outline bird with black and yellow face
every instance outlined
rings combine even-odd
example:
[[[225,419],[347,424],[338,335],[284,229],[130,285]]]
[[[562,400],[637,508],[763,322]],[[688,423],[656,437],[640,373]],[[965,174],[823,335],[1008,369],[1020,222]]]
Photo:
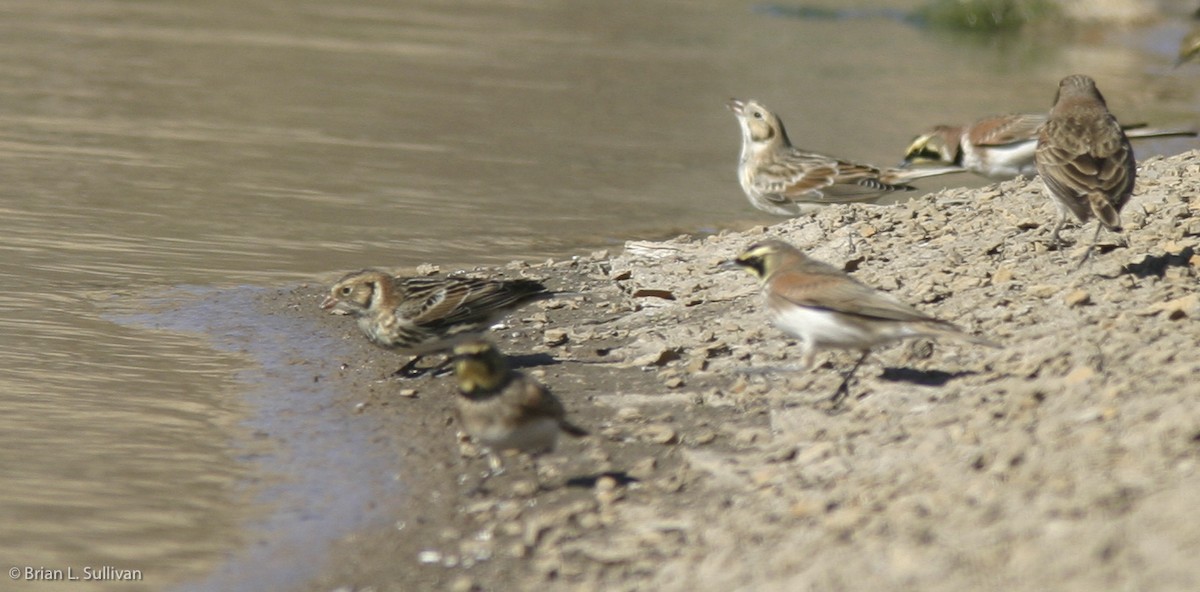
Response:
[[[531,377],[511,368],[505,356],[485,340],[471,340],[459,344],[453,349],[454,371],[458,394],[455,402],[456,418],[463,431],[488,452],[495,472],[502,466],[498,455],[506,452],[527,453],[533,456],[554,450],[561,432],[576,437],[587,436],[587,431],[569,422],[563,405],[546,387]]]
[[[1031,177],[1037,174],[1035,155],[1039,130],[1048,118],[1048,114],[1021,113],[985,117],[966,125],[938,125],[917,137],[907,148],[903,165],[956,165],[978,175],[994,180],[1006,180],[1020,176]],[[1155,128],[1140,123],[1121,126],[1130,140],[1171,137],[1197,137],[1196,129],[1176,128]]]
[[[811,258],[783,240],[769,239],[751,245],[724,266],[743,268],[759,279],[767,310],[774,325],[800,341],[802,365],[807,369],[813,368],[816,353],[823,349],[844,349],[860,351],[861,355],[851,370],[845,374],[832,400],[837,405],[848,393],[849,382],[872,348],[903,339],[926,337],[934,338],[947,337],[996,348],[996,343],[967,333],[951,323],[931,317],[889,295],[867,286],[837,268]]]

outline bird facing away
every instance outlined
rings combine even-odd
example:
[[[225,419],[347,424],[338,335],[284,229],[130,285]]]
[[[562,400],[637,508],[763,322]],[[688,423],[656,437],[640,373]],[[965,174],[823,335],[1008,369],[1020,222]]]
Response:
[[[492,471],[484,475],[483,481],[503,468],[498,453],[509,451],[530,454],[534,459],[535,479],[537,474],[536,455],[554,450],[560,433],[582,438],[588,432],[566,420],[564,406],[547,388],[534,379],[510,367],[505,357],[491,344],[483,340],[471,340],[459,344],[453,349],[454,367],[459,395],[456,399],[456,417],[463,431],[488,451]],[[476,489],[484,486],[482,480]]]
[[[781,240],[769,239],[751,245],[729,263],[742,267],[758,278],[771,320],[779,328],[800,341],[803,367],[812,369],[816,352],[823,349],[844,349],[861,351],[861,357],[846,375],[831,401],[836,405],[847,395],[849,382],[854,373],[874,347],[903,339],[922,337],[949,337],[991,347],[1000,347],[993,342],[966,333],[951,323],[931,317],[887,294],[866,286],[841,270],[807,256],[793,246]]]
[[[823,205],[873,201],[888,193],[915,190],[907,183],[915,179],[963,171],[960,167],[949,167],[882,170],[870,165],[856,163],[796,148],[791,144],[780,118],[757,101],[732,99],[727,105],[738,119],[742,134],[742,144],[738,170],[739,183],[751,204],[758,209],[777,215],[795,216],[814,212]]]
[[[375,345],[415,357],[397,372],[406,376],[424,355],[447,351],[458,343],[476,337],[505,315],[526,304],[555,296],[541,282],[526,279],[502,280],[458,276],[436,277],[396,277],[380,270],[366,269],[348,274],[335,283],[320,307],[327,310],[342,310],[354,315],[362,332]]]
[[[1069,211],[1083,224],[1094,216],[1099,222],[1091,243],[1079,263],[1087,259],[1096,243],[1101,226],[1116,231],[1120,230],[1119,211],[1131,197],[1136,177],[1136,163],[1130,143],[1116,119],[1109,111],[1093,80],[1086,75],[1072,75],[1061,80],[1048,120],[1040,129],[1035,156],[1036,166],[1048,193],[1058,210],[1058,221],[1051,233],[1052,240],[1061,246],[1059,234]]]
[[[1005,180],[1020,176],[1032,177],[1036,174],[1035,153],[1039,130],[1049,115],[1024,113],[991,116],[980,119],[968,125],[938,125],[916,138],[906,150],[904,165],[958,165],[975,174],[995,180]],[[1121,126],[1129,139],[1172,137],[1195,137],[1199,134],[1193,129],[1171,128],[1150,128],[1143,123]]]

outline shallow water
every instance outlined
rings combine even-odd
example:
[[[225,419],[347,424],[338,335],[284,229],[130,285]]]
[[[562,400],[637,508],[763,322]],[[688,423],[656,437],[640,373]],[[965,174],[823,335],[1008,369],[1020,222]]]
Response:
[[[1118,116],[1164,125],[1200,122],[1200,66],[1169,67],[1183,24],[1165,22],[1127,31],[1083,31],[1069,44],[994,43],[920,30],[890,17],[818,21],[782,17],[738,2],[431,2],[260,0],[224,2],[65,0],[0,0],[0,216],[0,277],[5,288],[0,298],[0,469],[0,543],[12,565],[61,569],[103,565],[144,570],[143,590],[175,585],[227,588],[247,561],[301,564],[321,546],[264,558],[243,552],[255,541],[305,537],[303,523],[263,497],[264,480],[280,495],[325,499],[284,467],[265,475],[260,460],[297,454],[321,471],[320,453],[353,448],[353,441],[297,452],[255,433],[280,412],[265,394],[292,387],[270,338],[292,331],[253,311],[253,288],[325,279],[362,266],[467,265],[580,253],[625,241],[773,221],[748,207],[732,176],[739,142],[735,120],[722,106],[730,96],[761,99],[781,113],[798,145],[880,164],[894,163],[913,135],[928,125],[993,113],[1047,108],[1059,77],[1079,71],[1094,75]],[[1140,156],[1195,148],[1192,140],[1138,144]],[[348,509],[322,528],[351,528],[367,518]],[[345,495],[391,495],[382,482]]]

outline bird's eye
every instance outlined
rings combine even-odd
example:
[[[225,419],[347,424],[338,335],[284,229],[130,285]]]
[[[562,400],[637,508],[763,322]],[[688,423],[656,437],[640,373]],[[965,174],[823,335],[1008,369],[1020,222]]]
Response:
[[[756,119],[763,119],[763,116],[761,112],[755,111],[752,116]]]
[[[350,295],[352,292],[352,288],[349,286],[344,286],[339,291],[341,295],[346,296]]]

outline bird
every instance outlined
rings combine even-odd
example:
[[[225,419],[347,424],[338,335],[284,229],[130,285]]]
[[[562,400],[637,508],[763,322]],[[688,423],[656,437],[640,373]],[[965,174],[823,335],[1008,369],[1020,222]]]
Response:
[[[587,436],[588,431],[567,421],[564,406],[546,387],[531,377],[511,368],[505,356],[491,343],[482,339],[472,339],[456,345],[453,350],[454,370],[458,393],[455,406],[456,419],[464,432],[488,451],[493,470],[485,476],[484,480],[502,468],[497,454],[509,451],[531,454],[536,464],[536,455],[554,450],[560,432],[575,437]]]
[[[1058,210],[1058,221],[1051,233],[1051,239],[1057,246],[1062,244],[1059,234],[1069,211],[1083,224],[1094,216],[1098,221],[1096,232],[1079,262],[1087,260],[1097,241],[1101,227],[1120,231],[1120,210],[1130,198],[1135,185],[1136,163],[1129,140],[1116,119],[1109,111],[1105,101],[1092,78],[1078,74],[1065,77],[1060,82],[1049,117],[1039,131],[1035,156],[1036,167],[1048,193]]]
[[[365,269],[347,274],[335,283],[321,305],[321,309],[352,314],[364,335],[375,345],[414,357],[396,373],[402,376],[410,376],[418,361],[425,355],[448,351],[456,344],[480,335],[502,317],[524,305],[559,295],[548,290],[541,282],[527,279],[490,279],[462,276],[428,277],[398,277],[377,269]]]
[[[1200,55],[1200,24],[1192,28],[1181,40],[1179,45],[1177,58],[1174,65],[1178,67],[1184,63]],[[1200,15],[1200,10],[1197,10],[1197,15]]]
[[[841,270],[806,255],[789,243],[778,239],[766,239],[749,246],[735,258],[722,264],[728,268],[743,268],[758,279],[770,318],[775,326],[800,341],[802,366],[806,369],[812,369],[816,353],[823,349],[857,350],[862,353],[854,365],[845,375],[830,401],[836,408],[849,393],[849,382],[872,348],[903,339],[925,337],[948,337],[990,347],[1001,347],[992,341],[969,334],[952,323],[929,316],[887,294],[865,285]]]
[[[957,165],[975,174],[994,180],[1005,180],[1021,176],[1033,178],[1037,173],[1034,157],[1039,129],[1048,118],[1048,114],[1036,113],[1013,113],[984,117],[966,125],[937,125],[915,139],[907,148],[902,166],[921,165]],[[1171,128],[1152,128],[1142,123],[1121,126],[1129,139],[1169,137],[1196,137],[1199,133],[1193,129]]]
[[[794,216],[812,213],[824,205],[873,201],[888,193],[915,190],[908,182],[921,178],[964,171],[959,166],[883,170],[870,165],[856,163],[796,148],[791,144],[781,119],[757,101],[732,99],[726,104],[738,119],[742,134],[742,144],[738,170],[739,182],[750,203],[759,210],[778,215]]]

